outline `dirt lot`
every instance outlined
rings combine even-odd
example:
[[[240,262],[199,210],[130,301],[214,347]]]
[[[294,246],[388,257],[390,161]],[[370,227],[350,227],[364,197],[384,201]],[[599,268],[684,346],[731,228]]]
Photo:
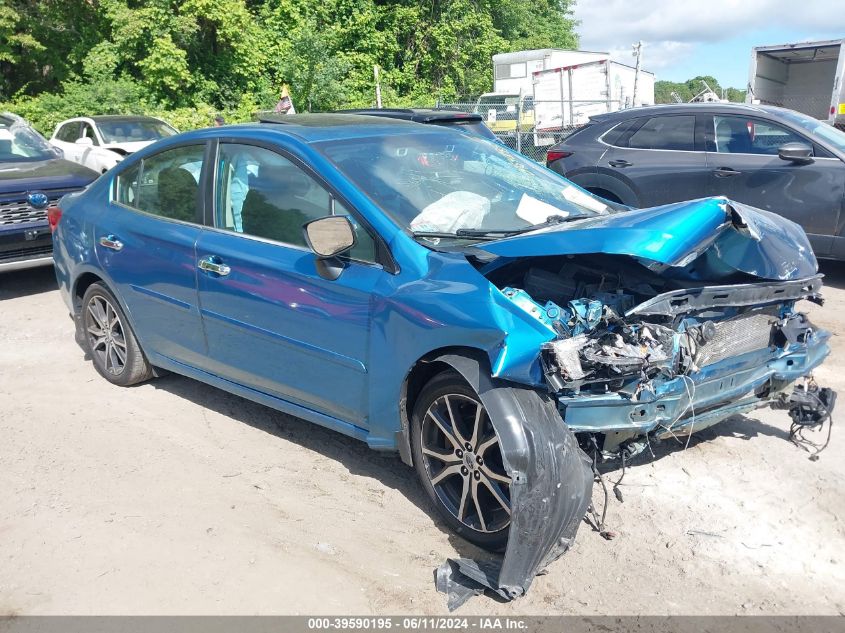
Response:
[[[170,376],[128,390],[111,386],[98,376],[73,341],[72,328],[49,268],[0,276],[0,614],[139,614],[444,613],[446,599],[434,591],[432,570],[447,557],[479,555],[477,550],[449,534],[432,515],[411,471],[394,456],[374,453],[358,442],[182,377]],[[657,461],[641,461],[625,475],[623,505],[612,499],[607,521],[620,536],[608,543],[583,524],[574,549],[536,580],[528,596],[509,605],[475,597],[460,612],[510,614],[843,614],[845,600],[845,423],[835,427],[832,444],[817,463],[787,441],[788,416],[766,409],[749,418],[736,418],[703,433],[687,450],[663,451]],[[808,306],[816,323],[835,332],[833,355],[816,378],[844,393],[845,266],[827,265],[826,307]]]

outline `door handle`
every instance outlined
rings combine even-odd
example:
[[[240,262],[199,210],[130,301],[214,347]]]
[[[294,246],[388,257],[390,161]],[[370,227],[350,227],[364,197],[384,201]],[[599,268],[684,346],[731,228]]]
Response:
[[[721,167],[714,170],[714,175],[719,178],[729,177],[741,174],[742,172],[729,167]]]
[[[612,167],[621,168],[632,166],[632,163],[626,160],[622,159],[611,160],[608,164]]]
[[[109,235],[99,238],[99,244],[104,247],[111,249],[115,251],[119,251],[123,249],[124,244],[118,239],[113,235]]]
[[[230,266],[219,262],[216,256],[208,256],[199,260],[198,264],[198,268],[206,272],[214,273],[221,276],[225,276],[230,274],[231,270]]]

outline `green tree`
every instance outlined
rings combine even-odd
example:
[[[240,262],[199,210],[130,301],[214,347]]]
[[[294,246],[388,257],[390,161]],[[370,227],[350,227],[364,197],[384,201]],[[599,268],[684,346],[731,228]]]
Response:
[[[718,96],[722,98],[722,88],[719,82],[712,76],[698,76],[683,82],[675,82],[663,80],[655,82],[655,103],[674,103],[673,93],[679,97],[682,102],[688,102],[705,89],[705,82]],[[730,102],[745,102],[745,91],[734,88],[726,88],[724,97]]]
[[[320,110],[374,103],[373,65],[381,67],[382,91],[386,105],[429,105],[435,101],[488,91],[492,86],[491,56],[496,53],[529,48],[571,48],[577,45],[571,0],[275,0],[0,0],[0,97],[47,128],[59,113],[87,114],[108,111],[170,112],[189,125],[206,120],[216,109],[238,119],[249,118],[255,110],[273,106],[283,84],[289,84],[297,110]]]

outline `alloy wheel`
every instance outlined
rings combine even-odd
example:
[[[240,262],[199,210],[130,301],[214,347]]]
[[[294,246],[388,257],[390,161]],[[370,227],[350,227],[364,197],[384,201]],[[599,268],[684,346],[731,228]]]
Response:
[[[125,369],[127,357],[127,346],[123,325],[117,312],[109,300],[101,295],[93,295],[86,306],[85,319],[85,326],[90,348],[105,371],[115,376],[120,375]]]
[[[460,394],[446,394],[434,400],[428,409],[422,423],[421,446],[425,470],[437,496],[450,513],[465,525],[475,531],[489,533],[501,531],[510,524],[510,478],[505,472],[498,438],[483,405],[473,398]]]

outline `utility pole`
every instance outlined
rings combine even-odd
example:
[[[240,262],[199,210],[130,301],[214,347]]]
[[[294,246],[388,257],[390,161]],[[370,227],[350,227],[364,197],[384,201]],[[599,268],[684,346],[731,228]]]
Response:
[[[636,106],[638,83],[641,65],[642,51],[643,44],[641,40],[632,45],[632,55],[636,57],[635,71],[632,102],[632,106]]]
[[[376,102],[377,108],[382,109],[382,104],[381,93],[379,77],[379,66],[374,64],[374,74],[376,94]]]

